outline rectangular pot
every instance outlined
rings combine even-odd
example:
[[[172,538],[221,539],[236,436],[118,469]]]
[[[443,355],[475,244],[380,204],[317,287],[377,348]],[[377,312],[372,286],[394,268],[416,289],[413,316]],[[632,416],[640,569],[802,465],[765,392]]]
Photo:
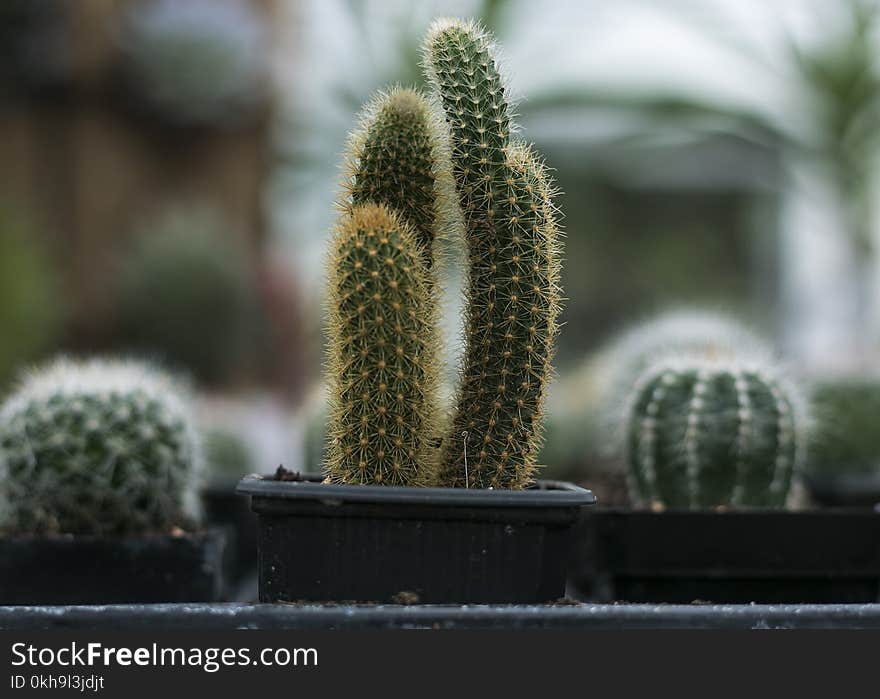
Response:
[[[23,537],[0,538],[0,605],[63,605],[141,603],[211,602],[221,600],[224,541],[222,532],[210,530],[204,532],[177,536],[152,536],[115,538],[87,536]]]
[[[595,600],[652,603],[689,603],[695,601],[736,604],[757,603],[865,603],[878,601],[880,593],[880,512],[840,510],[792,512],[774,510],[710,511],[672,511],[658,512],[608,509],[590,512],[579,525],[573,555],[571,582],[579,597]]]
[[[223,531],[226,539],[225,553],[226,575],[227,581],[238,582],[254,576],[256,571],[257,527],[256,517],[249,507],[247,501],[235,493],[237,480],[223,485],[215,484],[200,491],[204,521],[209,526]]]
[[[596,502],[591,492],[570,484],[545,482],[532,489],[517,491],[323,484],[315,479],[293,483],[252,476],[242,479],[237,492],[251,496],[251,505],[259,520],[258,574],[260,602],[343,601],[447,604],[458,603],[522,603],[550,601],[564,596],[572,529],[583,506]]]
[[[812,500],[821,506],[830,507],[854,507],[873,508],[880,503],[880,474],[872,473],[865,474],[851,473],[833,474],[809,474],[804,479]]]

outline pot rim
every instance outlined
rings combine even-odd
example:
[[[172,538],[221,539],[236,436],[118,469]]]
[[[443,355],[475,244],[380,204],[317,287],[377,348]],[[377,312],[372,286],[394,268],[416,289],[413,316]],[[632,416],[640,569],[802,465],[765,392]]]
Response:
[[[320,483],[320,477],[308,477],[302,481],[280,481],[269,475],[252,474],[242,478],[236,489],[236,494],[292,500],[306,500],[336,503],[371,503],[390,504],[507,507],[574,507],[596,504],[596,496],[590,491],[568,482],[540,480],[536,483],[538,487],[524,490],[499,490],[432,487],[428,488],[395,486],[339,484]]]

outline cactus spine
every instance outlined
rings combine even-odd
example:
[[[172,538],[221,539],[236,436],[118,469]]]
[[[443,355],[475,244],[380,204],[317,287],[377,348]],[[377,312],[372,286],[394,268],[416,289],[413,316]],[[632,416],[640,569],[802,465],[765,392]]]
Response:
[[[700,358],[679,363],[669,359],[647,370],[637,382],[625,420],[626,450],[636,493],[642,500],[676,508],[692,508],[728,505],[779,507],[785,504],[795,471],[799,467],[803,436],[803,411],[797,389],[787,385],[771,367],[734,360],[713,361]]]
[[[0,526],[7,531],[40,534],[65,533],[99,535],[162,533],[192,524],[197,513],[196,483],[201,471],[200,447],[184,392],[165,375],[145,365],[129,362],[60,360],[26,378],[18,390],[9,397],[0,410]]]
[[[414,229],[395,212],[380,204],[369,203],[355,206],[343,215],[336,228],[330,262],[329,377],[331,392],[328,453],[325,468],[329,482],[398,485],[428,485],[433,478],[429,439],[435,432],[436,391],[438,371],[435,355],[434,308],[428,292],[428,272]]]
[[[486,34],[474,24],[450,20],[435,23],[426,39],[426,68],[443,109],[450,134],[453,176],[465,220],[469,267],[467,302],[467,343],[452,429],[444,441],[441,483],[446,486],[523,488],[531,481],[541,441],[541,422],[545,389],[551,372],[551,362],[559,305],[560,254],[552,187],[541,163],[528,146],[510,140],[511,119],[503,85]]]

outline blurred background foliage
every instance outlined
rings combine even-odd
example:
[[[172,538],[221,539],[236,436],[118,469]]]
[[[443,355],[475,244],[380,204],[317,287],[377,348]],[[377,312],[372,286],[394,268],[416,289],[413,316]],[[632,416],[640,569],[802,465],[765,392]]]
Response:
[[[602,435],[591,428],[589,357],[600,344],[633,321],[681,303],[725,309],[762,330],[805,375],[870,372],[877,363],[880,323],[878,176],[880,95],[879,8],[874,0],[650,0],[533,2],[529,0],[89,0],[3,0],[0,17],[0,383],[48,352],[132,351],[194,375],[206,397],[205,419],[236,422],[260,467],[315,468],[321,431],[323,252],[334,214],[345,137],[370,93],[392,83],[422,85],[418,45],[432,18],[444,15],[475,16],[498,35],[524,135],[545,154],[563,192],[566,303],[544,460],[567,474],[585,467]],[[443,322],[450,346],[458,351],[461,277],[453,246]]]

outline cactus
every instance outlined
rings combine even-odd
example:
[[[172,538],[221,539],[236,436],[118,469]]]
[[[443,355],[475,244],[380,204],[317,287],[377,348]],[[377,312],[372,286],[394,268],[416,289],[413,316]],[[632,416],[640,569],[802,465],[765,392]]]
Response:
[[[439,98],[449,130],[453,176],[465,222],[469,265],[466,319],[467,343],[452,427],[445,440],[440,483],[447,486],[521,488],[531,482],[541,442],[541,424],[544,394],[551,372],[552,351],[560,305],[559,290],[560,256],[553,188],[538,157],[524,144],[510,141],[511,119],[504,89],[486,33],[472,23],[444,19],[434,24],[427,37],[425,51],[426,70]]]
[[[647,370],[636,383],[625,419],[626,451],[634,490],[641,500],[677,509],[722,506],[757,506],[782,507],[786,502],[794,474],[800,464],[804,438],[804,408],[798,392],[771,366],[731,359],[711,360],[700,358],[663,361]]]
[[[230,429],[218,426],[212,426],[203,430],[202,437],[204,460],[205,482],[209,485],[219,488],[233,488],[243,476],[253,472],[254,468],[252,454],[244,437]]]
[[[59,274],[46,246],[42,242],[39,230],[32,229],[27,220],[0,203],[0,338],[0,391],[5,392],[22,366],[42,358],[61,337],[68,309],[62,301],[64,297],[58,280]]]
[[[334,232],[330,263],[328,376],[330,385],[329,447],[325,466],[328,482],[399,485],[427,485],[433,480],[430,438],[436,431],[438,368],[436,364],[435,309],[428,296],[429,274],[415,230],[400,215],[381,204],[370,203],[354,206],[343,215]]]
[[[815,419],[815,429],[811,431],[807,462],[805,470],[812,475],[874,474],[880,471],[880,435],[875,430],[877,416],[880,411],[880,381],[875,375],[827,378],[816,382],[811,388],[811,404]]]
[[[586,360],[582,369],[589,385],[580,393],[588,399],[596,420],[595,430],[612,437],[604,440],[600,449],[603,456],[619,458],[627,435],[620,432],[622,414],[627,408],[626,402],[637,380],[647,368],[669,357],[702,357],[706,359],[747,358],[760,362],[772,362],[773,350],[760,336],[732,317],[706,309],[673,309],[665,312],[627,329],[612,339],[594,355]]]
[[[442,214],[448,198],[448,161],[443,152],[441,127],[426,98],[413,89],[395,88],[386,93],[379,93],[364,110],[361,119],[361,127],[352,134],[348,148],[345,209],[367,203],[382,204],[394,211],[412,226],[428,267],[432,268],[434,242],[441,232]]]
[[[107,535],[162,533],[193,524],[197,515],[196,483],[201,469],[200,445],[191,419],[186,393],[166,376],[143,364],[119,361],[77,361],[61,359],[28,376],[0,409],[0,528],[13,533]]]

